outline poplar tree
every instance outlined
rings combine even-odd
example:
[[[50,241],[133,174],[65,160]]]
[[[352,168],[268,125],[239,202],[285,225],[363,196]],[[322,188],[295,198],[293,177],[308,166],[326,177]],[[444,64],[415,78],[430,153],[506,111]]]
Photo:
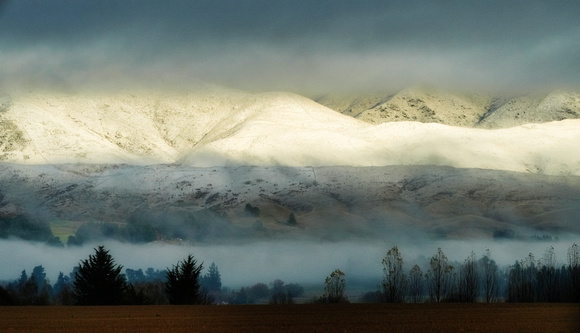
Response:
[[[460,267],[459,272],[459,300],[465,302],[476,302],[479,294],[479,276],[477,266],[477,262],[475,257],[475,253],[472,251],[468,258],[464,262]]]
[[[452,274],[454,267],[448,263],[448,260],[441,248],[438,248],[437,253],[431,257],[430,264],[430,269],[426,277],[428,282],[428,286],[430,294],[433,300],[438,303],[447,299],[451,291],[452,285]]]
[[[346,282],[345,281],[345,274],[339,269],[334,270],[325,280],[325,293],[323,297],[323,300],[328,303],[348,303],[348,299],[345,295]]]
[[[382,296],[385,302],[403,302],[407,287],[408,281],[403,269],[403,260],[397,246],[393,246],[387,253],[384,259],[382,260],[384,277],[382,283]]]
[[[481,272],[480,279],[481,277],[481,285],[483,294],[486,302],[489,303],[497,301],[499,294],[499,269],[495,261],[491,257],[491,253],[489,249],[487,249],[484,255],[479,261],[479,265]]]
[[[418,303],[422,301],[423,297],[423,287],[424,289],[423,280],[424,275],[420,267],[416,263],[411,269],[409,275],[409,295],[413,303]]]

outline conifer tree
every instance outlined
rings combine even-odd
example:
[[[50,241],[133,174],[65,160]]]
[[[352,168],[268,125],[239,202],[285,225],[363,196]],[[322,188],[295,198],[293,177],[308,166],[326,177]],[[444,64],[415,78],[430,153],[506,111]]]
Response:
[[[208,267],[208,272],[203,276],[202,283],[203,287],[209,292],[219,292],[222,286],[221,277],[217,266],[214,262]]]
[[[166,293],[169,301],[172,304],[198,304],[203,303],[202,291],[200,287],[199,279],[200,273],[204,265],[202,264],[197,265],[197,262],[190,253],[187,258],[179,262],[171,269],[167,269]]]
[[[81,261],[75,276],[73,284],[73,294],[76,304],[81,305],[117,305],[123,303],[127,284],[125,276],[121,274],[122,266],[116,265],[108,250],[105,250],[104,246],[99,246],[95,251],[95,255],[90,255],[88,259]]]

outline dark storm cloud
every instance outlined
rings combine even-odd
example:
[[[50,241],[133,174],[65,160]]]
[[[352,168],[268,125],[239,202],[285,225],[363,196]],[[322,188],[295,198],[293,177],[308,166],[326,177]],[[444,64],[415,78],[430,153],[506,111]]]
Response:
[[[580,24],[577,18],[580,6],[577,1],[267,1],[202,0],[198,1],[20,0],[0,5],[0,47],[0,74],[4,85],[30,85],[87,86],[140,84],[179,85],[201,80],[248,89],[265,90],[278,89],[304,92],[337,89],[362,89],[401,86],[419,83],[447,84],[457,86],[471,85],[475,88],[506,87],[578,86],[580,79]]]

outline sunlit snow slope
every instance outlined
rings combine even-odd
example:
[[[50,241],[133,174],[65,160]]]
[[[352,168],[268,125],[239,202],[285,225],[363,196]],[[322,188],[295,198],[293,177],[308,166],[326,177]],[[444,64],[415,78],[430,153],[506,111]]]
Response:
[[[580,120],[570,119],[562,121],[522,125],[503,129],[479,129],[418,122],[393,122],[373,125],[342,114],[304,97],[288,93],[252,94],[210,86],[188,93],[158,93],[78,94],[34,93],[16,94],[3,99],[0,115],[0,161],[31,164],[79,163],[117,163],[140,164],[177,163],[195,166],[219,166],[236,165],[329,166],[444,165],[463,168],[479,168],[560,175],[580,175]]]

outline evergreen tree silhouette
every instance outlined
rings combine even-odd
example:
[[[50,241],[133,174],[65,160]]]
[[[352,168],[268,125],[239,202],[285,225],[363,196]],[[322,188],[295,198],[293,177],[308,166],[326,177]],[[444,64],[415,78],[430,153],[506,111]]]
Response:
[[[121,274],[122,266],[116,265],[108,250],[105,250],[104,246],[99,246],[95,251],[95,255],[90,255],[88,259],[81,261],[73,283],[73,294],[76,304],[81,305],[115,305],[122,304],[124,300],[124,294],[127,288],[127,284],[125,276]]]
[[[171,269],[167,269],[166,293],[169,301],[172,304],[200,304],[202,301],[202,292],[199,281],[200,273],[203,267],[202,263],[197,266],[197,262],[190,253],[187,258],[179,262]]]

